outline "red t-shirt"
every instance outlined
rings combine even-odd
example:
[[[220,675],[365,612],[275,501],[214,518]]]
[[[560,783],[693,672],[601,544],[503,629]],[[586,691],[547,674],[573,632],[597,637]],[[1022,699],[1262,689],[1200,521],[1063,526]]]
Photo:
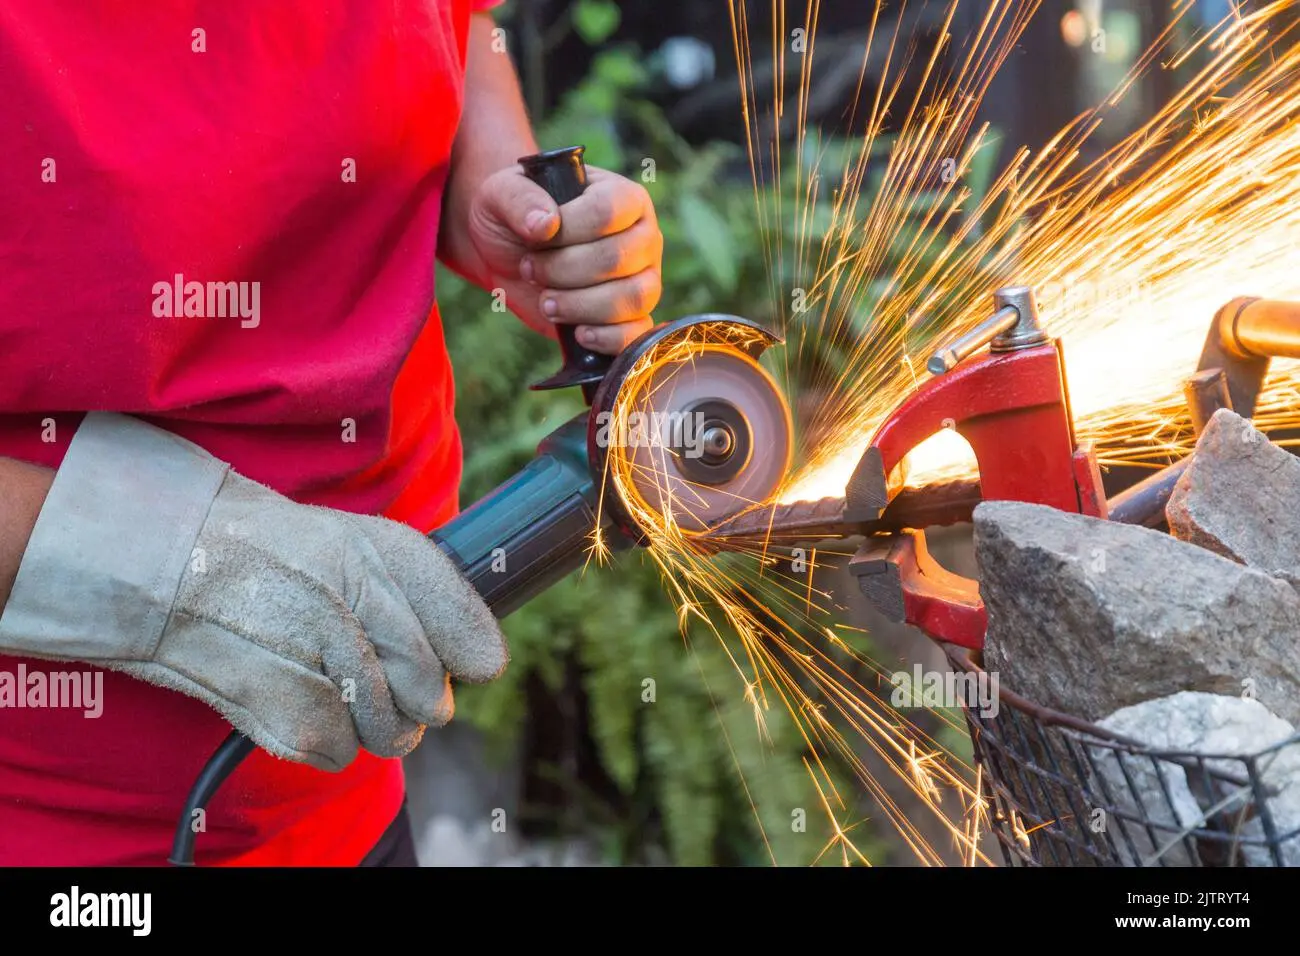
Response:
[[[434,297],[435,247],[452,140],[460,116],[469,14],[497,0],[309,0],[129,3],[5,0],[0,18],[0,455],[57,467],[84,411],[130,412],[192,440],[246,475],[298,500],[359,513],[381,513],[428,531],[455,513],[461,461],[451,374]],[[178,814],[199,769],[231,729],[221,716],[196,700],[103,670],[102,713],[95,719],[73,709],[0,709],[0,865],[163,865]],[[274,759],[260,751],[246,761],[208,808],[197,854],[199,864],[356,865],[391,823],[405,792],[401,762],[364,754],[337,775]],[[67,671],[68,665],[0,656],[0,672]]]

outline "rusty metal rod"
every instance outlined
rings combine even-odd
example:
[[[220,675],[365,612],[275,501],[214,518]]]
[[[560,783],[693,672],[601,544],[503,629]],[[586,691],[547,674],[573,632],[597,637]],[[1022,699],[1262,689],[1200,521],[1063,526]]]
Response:
[[[981,500],[979,478],[970,478],[905,489],[899,492],[878,519],[871,521],[853,521],[846,518],[846,499],[834,497],[754,508],[726,521],[710,530],[704,539],[719,547],[761,545],[768,541],[781,545],[824,538],[838,538],[947,525],[970,521],[975,507]]]
[[[845,518],[846,499],[836,497],[757,507],[726,521],[695,540],[705,550],[728,550],[775,545],[779,547],[822,539],[855,537],[971,522],[975,509],[982,500],[978,477],[902,489],[877,521],[852,521]],[[1174,487],[1192,459],[1188,456],[1108,499],[1108,520],[1154,528],[1164,524],[1164,510]]]
[[[1192,456],[1188,455],[1177,462],[1153,474],[1109,499],[1109,520],[1151,528],[1159,528],[1165,521],[1165,507],[1177,482],[1192,460]]]
[[[1195,435],[1199,437],[1215,413],[1222,408],[1232,409],[1232,404],[1227,374],[1220,368],[1212,368],[1196,373],[1184,383],[1184,395]]]

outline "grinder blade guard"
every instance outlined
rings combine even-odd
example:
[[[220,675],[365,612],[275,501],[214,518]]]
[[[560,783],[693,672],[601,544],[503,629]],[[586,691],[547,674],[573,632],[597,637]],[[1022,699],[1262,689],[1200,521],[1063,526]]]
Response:
[[[788,407],[773,377],[757,363],[758,358],[774,340],[768,331],[738,316],[694,316],[686,324],[671,323],[647,335],[620,356],[594,397],[590,439],[592,474],[603,474],[616,495],[620,526],[634,536],[673,526],[687,533],[698,533],[774,495],[787,474],[793,454],[792,424]]]

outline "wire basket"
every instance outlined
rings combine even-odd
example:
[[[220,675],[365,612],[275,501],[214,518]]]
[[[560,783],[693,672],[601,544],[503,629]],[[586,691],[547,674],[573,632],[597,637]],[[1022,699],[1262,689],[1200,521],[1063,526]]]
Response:
[[[990,822],[1007,866],[1300,866],[1300,793],[1289,792],[1285,804],[1278,797],[1288,778],[1300,789],[1300,775],[1281,774],[1278,769],[1300,766],[1300,733],[1250,755],[1219,755],[1156,751],[1090,723],[1046,708],[1001,688],[995,717],[963,705],[988,804]],[[953,668],[978,678],[983,670],[966,649],[942,645]]]

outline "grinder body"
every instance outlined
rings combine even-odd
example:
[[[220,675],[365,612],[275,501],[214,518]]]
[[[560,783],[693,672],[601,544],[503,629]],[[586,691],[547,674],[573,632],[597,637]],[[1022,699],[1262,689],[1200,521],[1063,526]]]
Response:
[[[599,531],[606,546],[615,551],[632,546],[632,540],[618,530],[608,510],[600,507],[598,484],[589,467],[588,414],[583,413],[560,427],[538,446],[537,455],[523,469],[430,536],[458,566],[498,618],[503,618],[583,565],[595,533]]]

